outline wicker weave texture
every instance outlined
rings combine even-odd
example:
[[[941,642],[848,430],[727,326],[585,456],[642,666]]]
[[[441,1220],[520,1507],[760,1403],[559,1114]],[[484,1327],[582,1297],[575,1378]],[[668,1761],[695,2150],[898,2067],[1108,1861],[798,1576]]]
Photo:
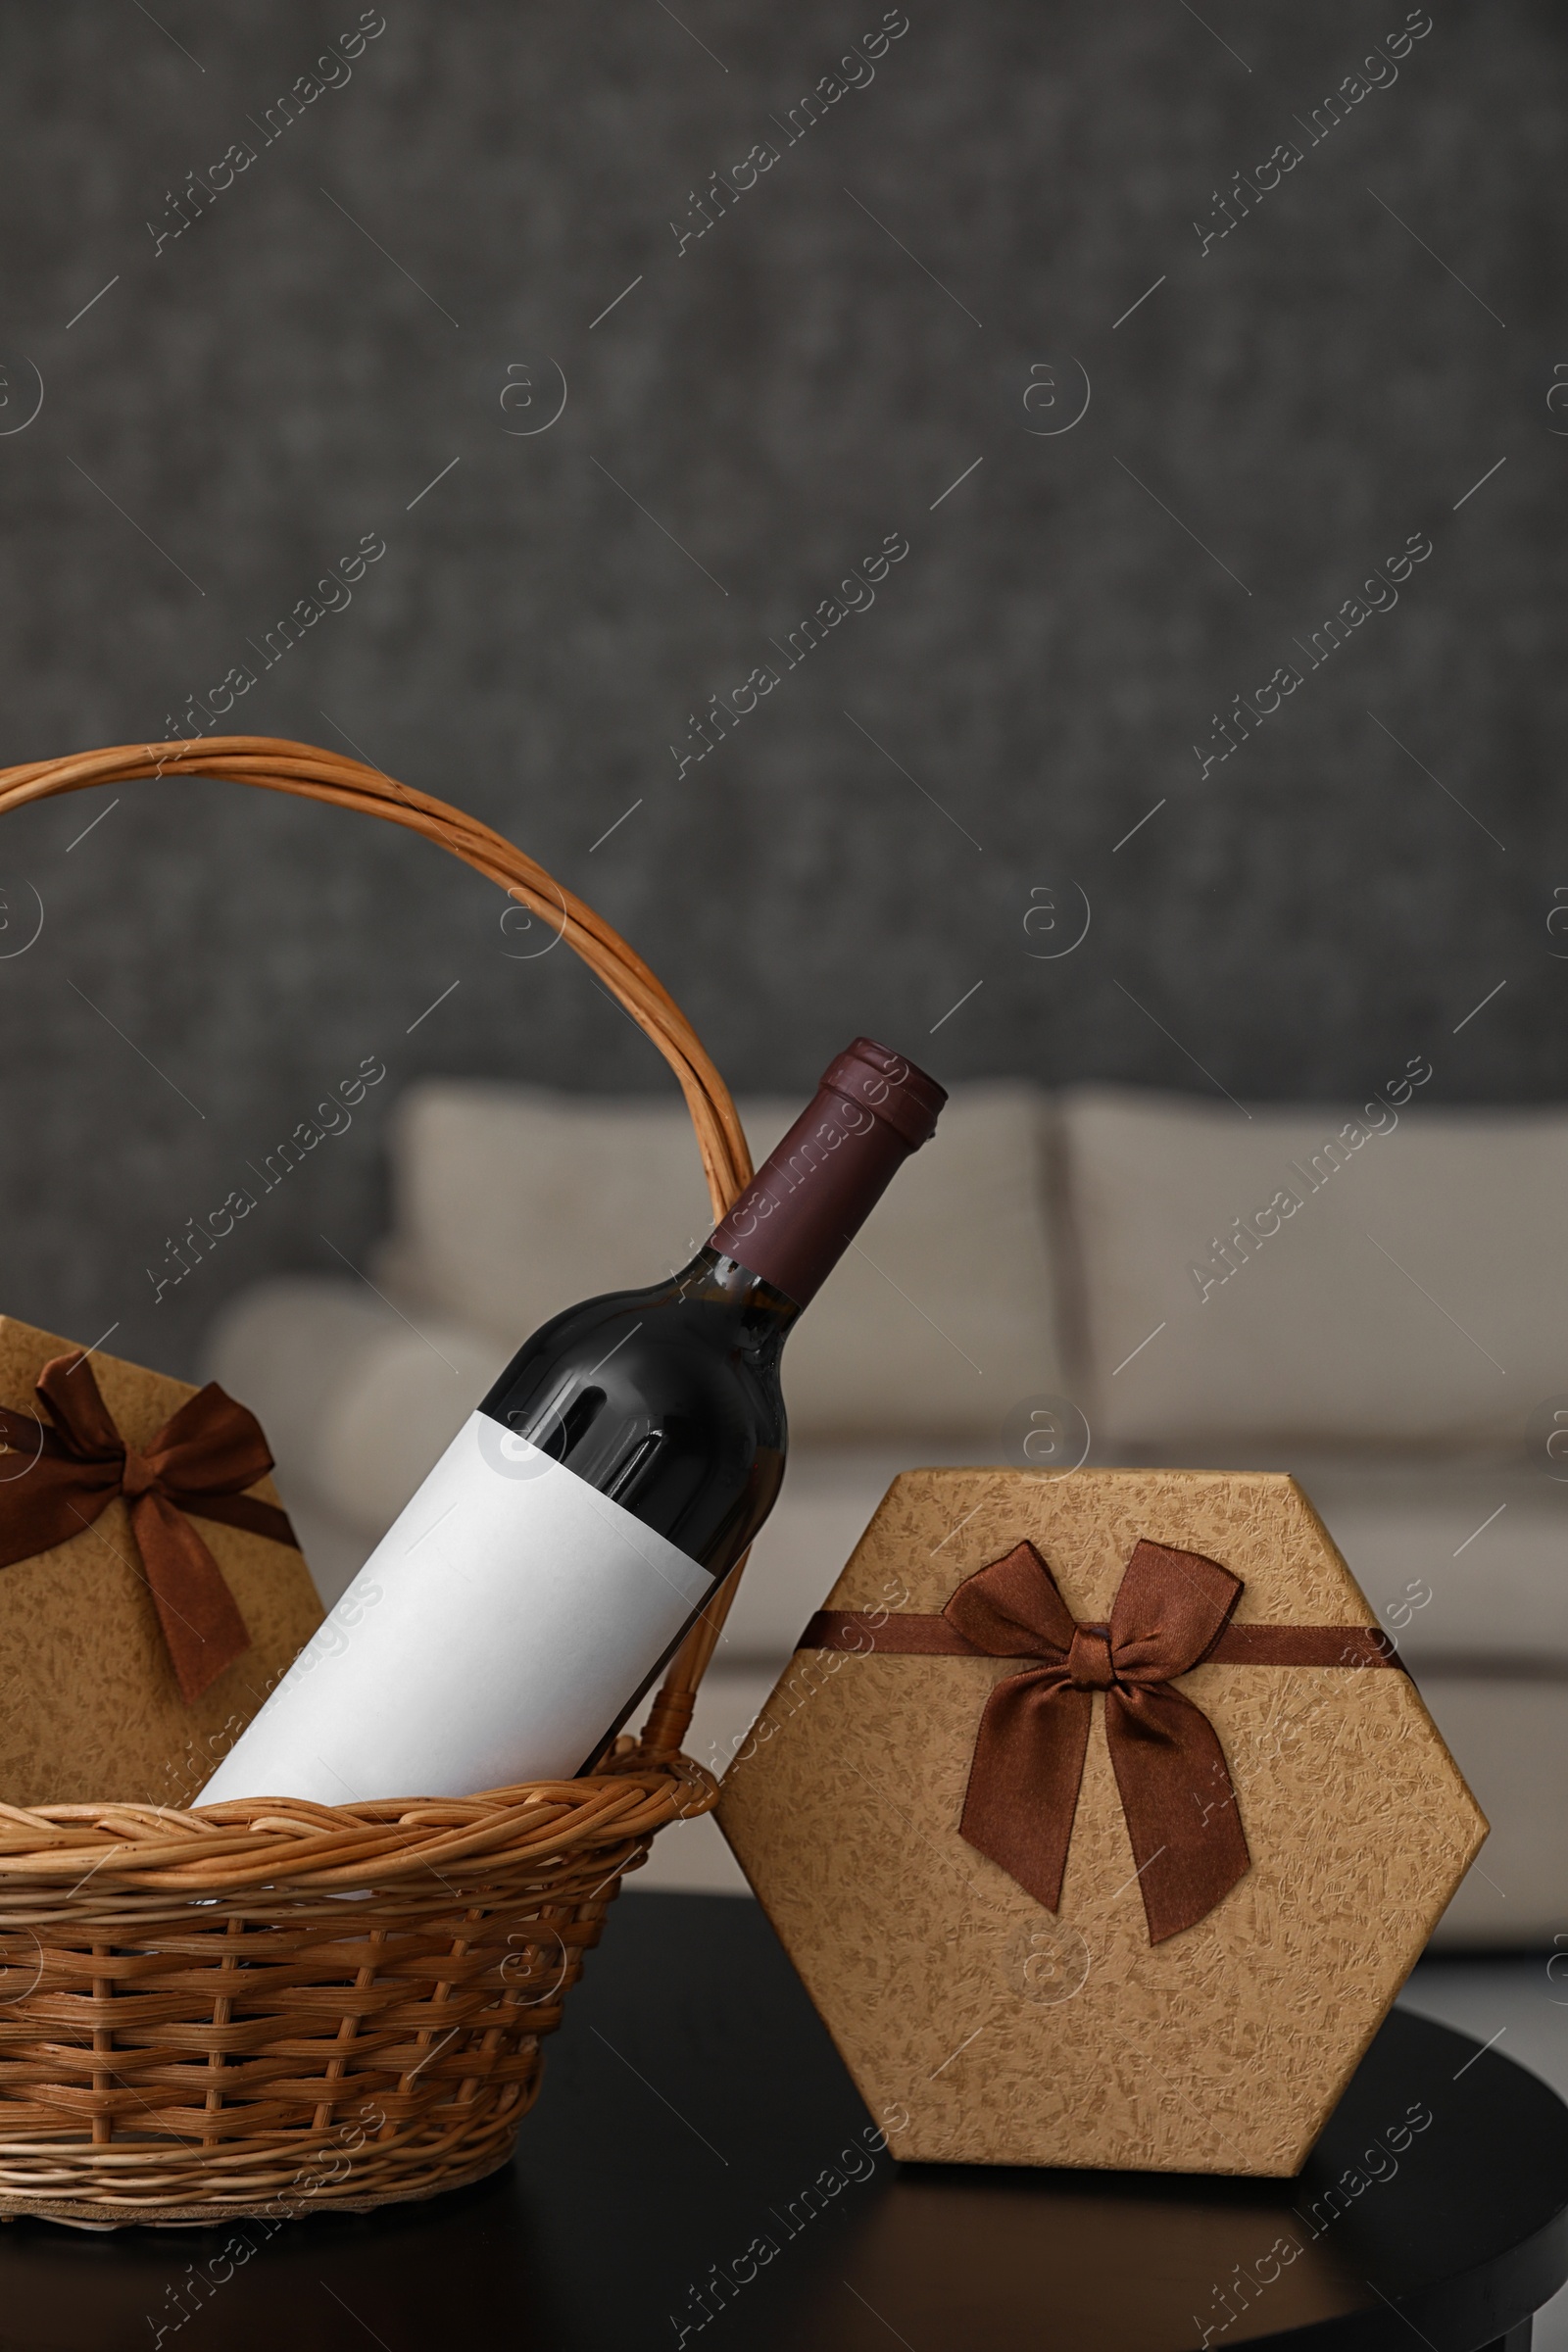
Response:
[[[696,1765],[645,1767],[625,1748],[599,1775],[451,1802],[324,1808],[289,1801],[177,1813],[136,1806],[0,1811],[0,2208],[92,2221],[196,2219],[216,2213],[356,2209],[474,2180],[503,2162],[540,2082],[541,2049],[623,1877],[666,1820],[707,1810],[717,1791]]]

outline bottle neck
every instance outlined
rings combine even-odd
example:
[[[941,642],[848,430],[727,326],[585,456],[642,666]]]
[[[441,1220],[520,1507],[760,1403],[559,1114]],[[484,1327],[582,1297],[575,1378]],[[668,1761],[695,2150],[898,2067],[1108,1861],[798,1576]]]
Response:
[[[892,1121],[842,1090],[824,1085],[716,1227],[707,1248],[804,1309],[849,1247],[914,1144]]]
[[[775,1334],[781,1336],[791,1328],[801,1312],[800,1304],[766,1279],[709,1242],[675,1277],[676,1298],[729,1309],[760,1342]]]

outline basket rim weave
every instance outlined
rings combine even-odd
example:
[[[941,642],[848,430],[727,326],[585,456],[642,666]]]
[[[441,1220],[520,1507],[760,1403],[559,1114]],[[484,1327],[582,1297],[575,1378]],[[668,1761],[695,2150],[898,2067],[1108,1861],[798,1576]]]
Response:
[[[186,1810],[130,1803],[78,1803],[26,1809],[0,1804],[0,1921],[19,1895],[67,1902],[88,1882],[97,1889],[192,1896],[239,1894],[286,1885],[321,1892],[376,1886],[464,1864],[494,1869],[647,1837],[670,1819],[695,1817],[716,1803],[717,1784],[705,1768],[684,1756],[651,1758],[639,1767],[634,1752],[584,1778],[512,1785],[461,1799],[389,1799],[329,1807],[296,1799],[254,1799]]]

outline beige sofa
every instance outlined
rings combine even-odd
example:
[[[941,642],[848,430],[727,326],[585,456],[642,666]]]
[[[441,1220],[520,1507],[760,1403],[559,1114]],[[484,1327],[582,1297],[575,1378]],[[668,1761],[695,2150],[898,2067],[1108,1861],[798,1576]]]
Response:
[[[1568,1926],[1568,1284],[1555,1220],[1568,1192],[1568,1115],[1552,1111],[1440,1111],[1423,1105],[1428,1065],[1416,1058],[1364,1104],[1286,1109],[1096,1088],[1050,1097],[1013,1082],[957,1087],[934,1142],[910,1162],[790,1344],[785,1367],[793,1448],[783,1496],[757,1548],[694,1726],[692,1750],[721,1768],[895,1472],[917,1463],[1077,1458],[1294,1470],[1406,1656],[1494,1828],[1439,1934],[1449,1944],[1544,1943]],[[323,1597],[334,1598],[514,1348],[542,1318],[584,1294],[648,1281],[689,1256],[711,1220],[680,1103],[562,1098],[509,1085],[431,1080],[402,1099],[393,1129],[394,1228],[363,1284],[328,1276],[271,1281],[234,1300],[212,1336],[211,1372],[261,1414]],[[641,1884],[740,1887],[739,1874],[708,1821],[667,1831]],[[741,1106],[759,1158],[784,1129],[795,1105],[770,1100]]]

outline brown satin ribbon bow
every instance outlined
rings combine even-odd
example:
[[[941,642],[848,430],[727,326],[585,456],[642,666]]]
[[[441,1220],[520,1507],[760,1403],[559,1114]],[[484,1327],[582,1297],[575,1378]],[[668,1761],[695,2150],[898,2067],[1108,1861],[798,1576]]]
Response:
[[[1250,1859],[1224,1752],[1207,1716],[1170,1684],[1199,1664],[1386,1666],[1398,1661],[1376,1627],[1230,1626],[1243,1582],[1211,1559],[1144,1540],[1132,1551],[1106,1625],[1074,1620],[1042,1554],[1027,1540],[960,1584],[940,1616],[823,1611],[808,1625],[802,1647],[865,1647],[850,1636],[870,1631],[870,1646],[881,1652],[1026,1658],[1042,1662],[998,1683],[987,1699],[976,1740],[960,1827],[962,1836],[1047,1908],[1057,1909],[1098,1690],[1103,1694],[1106,1737],[1152,1944],[1200,1922],[1250,1868]]]
[[[0,1470],[0,1569],[60,1544],[93,1523],[117,1495],[127,1503],[134,1538],[183,1698],[192,1704],[226,1666],[249,1646],[248,1631],[218,1564],[187,1513],[240,1528],[298,1548],[285,1512],[242,1492],[272,1469],[272,1459],[256,1417],[213,1383],[188,1399],[142,1450],[126,1445],[105,1406],[87,1354],[53,1358],[40,1374],[35,1387],[53,1426],[47,1428],[32,1414],[0,1408],[0,1429],[10,1461],[21,1460],[23,1468]]]

